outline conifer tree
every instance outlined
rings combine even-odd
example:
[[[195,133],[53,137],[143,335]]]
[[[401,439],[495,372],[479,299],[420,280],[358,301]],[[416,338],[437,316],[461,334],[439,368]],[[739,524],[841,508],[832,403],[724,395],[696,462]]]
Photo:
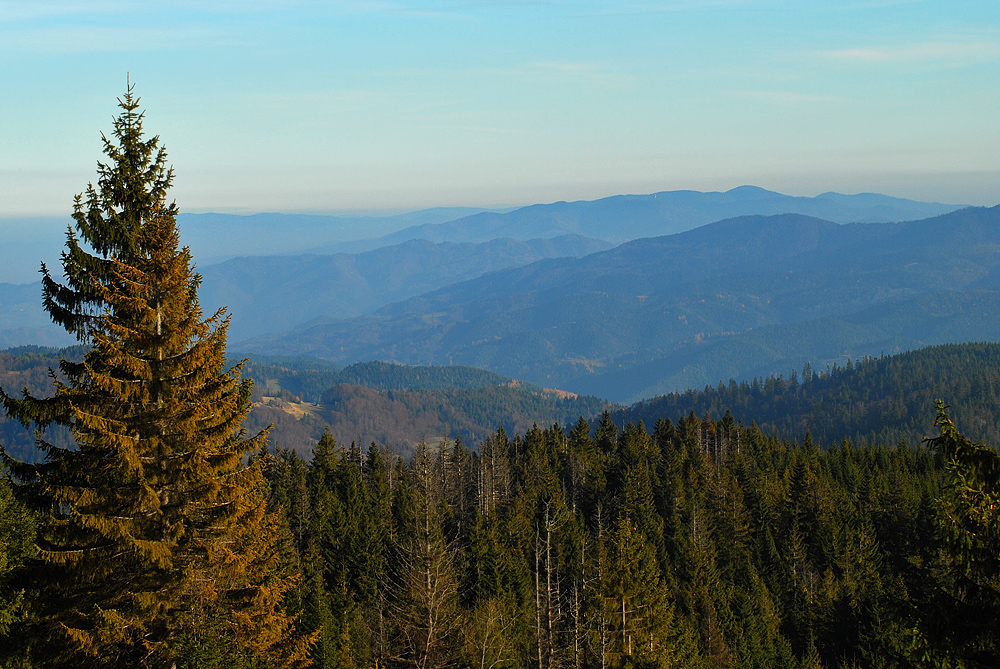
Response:
[[[250,381],[240,381],[240,369],[225,366],[227,320],[222,312],[204,319],[196,296],[201,277],[193,272],[189,249],[179,247],[175,204],[166,202],[173,175],[158,137],[143,139],[143,114],[130,84],[110,138],[103,138],[108,164],[99,163],[97,183],[77,197],[62,262],[66,283],[59,283],[43,264],[43,305],[52,318],[90,347],[81,363],[60,362],[61,375],[53,373],[54,397],[0,395],[7,414],[30,426],[66,425],[76,441],[75,448],[61,448],[38,438],[45,461],[34,465],[7,459],[21,497],[39,512],[38,559],[29,576],[37,593],[30,638],[34,661],[42,666],[127,667],[305,665],[308,640],[296,637],[281,602],[292,580],[280,571],[274,546],[279,532],[279,517],[266,510],[265,458],[252,457],[264,443],[264,433],[247,439],[240,427],[250,408]]]
[[[937,501],[939,542],[944,554],[947,579],[918,614],[919,624],[915,630],[911,657],[918,666],[996,667],[1000,656],[1000,510],[1000,456],[995,449],[983,443],[974,443],[961,434],[949,416],[943,402],[937,401],[937,424],[941,434],[928,442],[946,462],[947,482],[942,495]]]
[[[457,583],[454,572],[454,552],[444,536],[442,524],[443,491],[434,471],[433,458],[426,443],[421,442],[416,448],[411,469],[414,500],[411,530],[400,561],[400,577],[396,596],[398,634],[395,642],[396,662],[419,669],[435,669],[451,664],[455,655],[459,624]]]
[[[368,601],[363,602],[368,627],[370,631],[372,649],[376,662],[388,655],[387,646],[387,605],[389,573],[388,551],[393,548],[392,539],[394,534],[391,515],[392,494],[386,461],[374,442],[369,448],[365,465],[365,484],[369,502],[364,535],[366,544],[362,547],[366,579],[375,586],[370,592]]]
[[[601,587],[600,631],[604,637],[597,645],[605,647],[607,667],[653,666],[658,667],[692,667],[696,653],[693,640],[679,629],[669,591],[660,575],[653,549],[628,518],[622,518],[617,521],[611,537],[612,549],[609,556],[608,569]]]

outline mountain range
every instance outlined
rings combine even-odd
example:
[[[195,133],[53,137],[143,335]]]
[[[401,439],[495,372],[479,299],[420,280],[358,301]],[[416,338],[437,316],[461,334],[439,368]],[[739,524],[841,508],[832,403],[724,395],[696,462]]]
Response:
[[[213,213],[181,213],[177,219],[183,245],[189,245],[197,263],[202,267],[236,257],[270,255],[293,255],[305,253],[332,253],[340,250],[336,246],[355,241],[381,237],[410,228],[438,224],[480,213],[503,213],[506,209],[492,210],[470,207],[439,207],[391,215],[362,215],[358,216],[264,213],[249,215]],[[388,244],[377,244],[374,248]]]
[[[200,296],[206,312],[228,306],[232,349],[279,355],[315,355],[343,365],[374,358],[418,364],[471,364],[535,383],[625,402],[676,389],[782,371],[807,361],[821,363],[938,343],[992,337],[993,290],[1000,288],[989,274],[993,266],[990,254],[965,257],[991,240],[992,228],[956,239],[976,217],[996,218],[990,210],[966,209],[914,223],[845,223],[849,221],[889,221],[949,211],[953,206],[866,194],[792,197],[750,186],[721,193],[679,191],[530,206],[510,211],[439,209],[385,217],[181,214],[182,239],[193,247],[203,280]],[[50,323],[41,309],[38,285],[0,285],[0,345],[70,345],[74,340]],[[963,261],[942,270],[929,261],[942,232]],[[754,213],[709,224],[728,213]],[[239,254],[213,265],[208,258]]]
[[[611,247],[608,242],[574,235],[564,235],[556,238],[522,241],[498,239],[476,244],[414,240],[357,254],[348,254],[240,257],[207,267],[201,272],[205,281],[199,296],[207,312],[226,305],[232,317],[230,335],[232,342],[288,329],[317,318],[350,318],[371,312],[384,305],[435,290],[449,284],[546,258],[561,257],[579,257]]]
[[[250,352],[312,355],[340,362],[379,359],[415,364],[469,364],[546,386],[627,401],[673,390],[801,367],[807,361],[820,365],[861,355],[893,352],[935,343],[1000,338],[1000,208],[969,208],[919,221],[884,224],[838,224],[802,215],[750,216],[721,221],[680,234],[637,240],[582,258],[549,259],[457,283],[353,319],[322,322],[285,334],[259,338],[239,347]]]
[[[789,196],[753,187],[741,187],[725,192],[668,191],[649,195],[625,195],[590,201],[536,205],[509,211],[468,208],[438,208],[387,216],[330,216],[287,214],[180,214],[178,221],[183,243],[190,246],[203,277],[202,300],[207,312],[228,305],[233,321],[230,334],[233,341],[291,329],[313,319],[345,319],[369,313],[381,306],[487,273],[529,263],[540,258],[564,256],[578,257],[607,247],[614,241],[685,230],[732,215],[801,212],[836,221],[889,221],[928,216],[956,208],[952,205],[919,202],[875,194],[843,195],[828,193],[812,198]],[[40,286],[21,285],[36,278],[41,259],[58,275],[58,260],[69,218],[0,219],[0,280],[14,285],[0,285],[0,343],[7,346],[32,344],[69,345],[74,340],[49,323],[39,304]]]
[[[182,213],[177,217],[182,243],[190,247],[197,263],[202,268],[239,256],[358,253],[417,239],[439,242],[485,242],[505,237],[522,241],[571,234],[596,238],[616,243],[636,238],[671,234],[730,217],[753,214],[801,213],[837,222],[886,222],[925,218],[957,209],[960,205],[923,202],[869,193],[847,195],[829,192],[815,197],[790,196],[756,187],[743,186],[724,192],[668,191],[645,195],[621,195],[590,201],[559,202],[514,208],[442,207],[392,214],[338,215],[263,213],[248,215],[217,213]],[[56,268],[70,216],[0,219],[0,282],[21,284],[35,280],[40,260]]]
[[[770,215],[786,213],[800,213],[839,223],[860,222],[891,222],[931,217],[958,209],[957,205],[921,202],[871,193],[847,195],[830,192],[814,197],[790,196],[753,186],[742,186],[724,192],[668,191],[644,195],[619,195],[591,201],[560,202],[523,207],[507,212],[484,211],[450,221],[417,225],[377,238],[328,247],[334,249],[354,252],[419,238],[437,242],[480,242],[503,237],[521,239],[576,234],[620,243],[631,239],[666,235],[689,230],[722,219],[755,214]]]

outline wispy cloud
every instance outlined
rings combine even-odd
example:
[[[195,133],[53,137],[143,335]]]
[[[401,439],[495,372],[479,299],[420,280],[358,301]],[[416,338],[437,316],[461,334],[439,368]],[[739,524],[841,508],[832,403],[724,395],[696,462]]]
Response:
[[[733,94],[737,97],[773,103],[786,104],[825,103],[841,101],[843,99],[835,96],[811,94],[788,91],[751,91],[734,91]]]
[[[272,9],[286,9],[290,6],[302,4],[301,0],[213,0],[209,2],[199,2],[195,0],[149,0],[142,2],[120,0],[0,0],[0,22],[20,22],[42,20],[73,19],[83,17],[126,17],[134,15],[148,15],[152,13],[174,13],[195,11],[205,14],[244,13]]]
[[[383,79],[448,78],[464,77],[473,78],[496,78],[515,79],[527,82],[585,82],[599,84],[609,88],[618,88],[630,86],[634,83],[634,77],[630,74],[613,71],[598,63],[568,60],[538,60],[507,66],[493,67],[448,69],[444,68],[404,68],[374,72],[369,76]]]
[[[13,22],[73,17],[92,14],[127,10],[127,4],[119,2],[46,2],[42,0],[35,2],[0,0],[0,22],[8,23]]]
[[[1000,42],[990,41],[931,41],[902,45],[875,47],[861,47],[819,52],[823,57],[835,61],[861,63],[932,63],[948,66],[958,66],[981,62],[988,62],[1000,60]]]
[[[551,72],[569,74],[591,75],[599,73],[599,68],[590,63],[556,60],[558,61],[537,61],[530,64],[530,67],[542,72]]]
[[[61,53],[138,52],[184,49],[207,42],[220,43],[226,36],[218,30],[202,26],[175,26],[160,28],[143,27],[67,25],[33,29],[23,29],[15,31],[0,31],[0,51]]]

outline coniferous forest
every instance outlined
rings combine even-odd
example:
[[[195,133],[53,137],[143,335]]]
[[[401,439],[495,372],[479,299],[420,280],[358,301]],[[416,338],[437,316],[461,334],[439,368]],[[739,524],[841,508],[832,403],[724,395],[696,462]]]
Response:
[[[452,440],[420,445],[405,459],[373,443],[367,449],[325,433],[307,459],[292,450],[268,447],[267,431],[245,432],[253,392],[239,365],[226,364],[227,314],[202,314],[190,251],[181,246],[168,193],[173,177],[158,137],[144,138],[139,102],[128,89],[96,182],[77,198],[60,279],[43,266],[43,304],[53,320],[77,336],[83,346],[50,374],[50,393],[0,391],[7,417],[37,430],[38,460],[19,459],[5,452],[0,489],[0,662],[7,667],[256,667],[533,669],[849,667],[1000,667],[1000,459],[995,449],[966,439],[938,401],[935,438],[922,443],[854,444],[850,438],[785,441],[728,412],[716,421],[708,414],[617,424],[612,414],[508,434],[502,427],[475,444]],[[837,373],[805,381],[839,388]],[[46,439],[58,427],[70,440]]]
[[[967,434],[994,444],[1000,442],[1000,344],[981,342],[934,346],[889,356],[861,359],[822,370],[814,370],[807,363],[800,376],[794,369],[787,377],[777,376],[738,382],[731,379],[728,384],[659,396],[612,413],[615,423],[643,421],[651,425],[660,417],[681,417],[692,411],[699,415],[723,416],[727,411],[748,423],[755,422],[766,432],[779,434],[791,439],[803,439],[807,431],[822,445],[837,443],[845,436],[859,444],[895,444],[903,442],[916,447],[931,433],[935,399],[946,398],[953,406],[952,415]]]

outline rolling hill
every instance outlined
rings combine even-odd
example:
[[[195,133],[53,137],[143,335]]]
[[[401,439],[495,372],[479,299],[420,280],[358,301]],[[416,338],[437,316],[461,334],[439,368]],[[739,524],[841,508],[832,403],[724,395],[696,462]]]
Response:
[[[199,295],[206,314],[226,305],[231,316],[230,341],[289,329],[316,318],[341,319],[368,313],[386,304],[430,291],[448,284],[550,257],[578,257],[611,247],[610,243],[570,234],[555,238],[522,241],[499,239],[479,244],[446,242],[437,244],[420,239],[359,254],[253,256],[236,258],[200,269],[203,281]],[[21,285],[0,284],[0,344],[7,346],[30,345],[68,345],[75,340],[51,322],[41,307],[41,284]]]
[[[230,339],[234,342],[263,334],[287,330],[316,318],[344,319],[368,313],[384,305],[437,289],[449,284],[551,257],[578,257],[610,247],[609,243],[574,235],[565,235],[557,238],[522,241],[498,239],[478,244],[445,242],[436,244],[425,240],[415,240],[358,254],[241,257],[201,269],[204,280],[200,294],[202,303],[208,312],[227,305],[231,316]]]
[[[364,447],[374,440],[405,456],[420,441],[461,438],[471,445],[501,425],[511,433],[523,433],[535,423],[544,426],[569,423],[616,407],[605,400],[545,389],[479,369],[464,367],[410,367],[379,362],[359,363],[341,370],[316,359],[256,358],[245,362],[244,375],[254,380],[253,407],[243,426],[252,433],[269,427],[270,448],[291,448],[307,458],[324,431],[329,428],[342,443],[356,442]],[[49,396],[53,390],[47,371],[58,368],[59,358],[79,360],[85,350],[79,346],[66,349],[28,347],[0,350],[0,387],[12,395],[27,386],[35,396]],[[33,433],[0,412],[0,445],[14,458],[30,460],[38,457]],[[44,438],[59,445],[71,445],[69,434],[64,428],[49,427]]]
[[[825,369],[804,368],[800,374],[793,370],[789,374],[726,384],[659,396],[611,413],[616,424],[641,421],[651,430],[659,418],[676,421],[693,411],[699,418],[707,414],[719,420],[729,410],[737,421],[755,422],[764,432],[787,439],[804,439],[807,430],[820,446],[833,446],[848,437],[857,445],[893,445],[902,441],[916,447],[927,436],[935,436],[935,401],[941,399],[951,406],[949,413],[966,436],[993,444],[1000,443],[1000,343],[971,343],[930,347],[895,355],[864,359]]]
[[[322,322],[280,335],[260,338],[240,347],[258,353],[306,354],[342,363],[379,358],[411,364],[462,364],[484,368],[542,385],[602,395],[623,403],[656,393],[800,367],[807,361],[820,364],[941,343],[1000,338],[997,292],[1000,286],[1000,208],[969,208],[925,220],[888,224],[838,224],[801,215],[753,216],[722,221],[677,235],[637,240],[587,257],[546,260],[459,283],[385,307],[372,314],[341,322]]]

